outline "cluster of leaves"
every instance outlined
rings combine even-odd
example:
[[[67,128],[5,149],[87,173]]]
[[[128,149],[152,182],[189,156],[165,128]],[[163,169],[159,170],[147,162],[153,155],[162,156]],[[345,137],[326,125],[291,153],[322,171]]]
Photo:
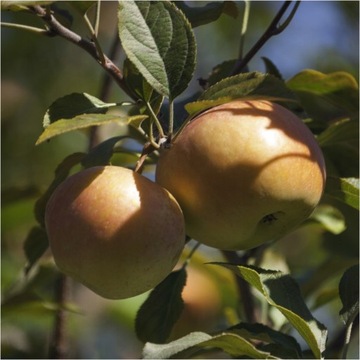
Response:
[[[314,70],[305,70],[285,81],[275,65],[268,59],[264,59],[266,73],[252,72],[231,74],[237,59],[232,59],[216,66],[206,81],[206,88],[195,100],[192,94],[185,103],[186,117],[175,120],[174,101],[188,88],[196,66],[196,42],[192,28],[215,21],[223,13],[233,16],[237,14],[237,7],[231,2],[214,2],[194,9],[183,2],[118,1],[118,35],[127,58],[124,63],[122,80],[131,96],[128,103],[109,103],[85,93],[73,93],[56,100],[49,108],[44,117],[44,130],[36,144],[40,144],[66,132],[117,122],[123,130],[94,147],[87,153],[70,154],[57,168],[54,180],[48,189],[36,203],[35,212],[39,225],[31,230],[24,246],[28,261],[26,272],[30,271],[48,247],[44,225],[44,214],[47,201],[57,185],[69,175],[74,166],[88,167],[110,163],[115,152],[127,151],[122,145],[123,140],[131,138],[143,144],[150,142],[156,150],[161,140],[172,136],[198,114],[208,108],[236,99],[264,99],[279,102],[301,116],[316,136],[326,159],[328,178],[323,202],[311,220],[320,222],[332,237],[354,232],[354,227],[343,214],[359,210],[358,151],[358,84],[350,74],[343,72],[324,74]],[[154,289],[139,311],[136,321],[137,336],[145,343],[143,354],[144,358],[186,358],[217,347],[233,357],[272,358],[302,358],[307,356],[294,337],[265,325],[242,322],[213,335],[196,332],[164,345],[183,308],[181,293],[186,281],[186,266],[174,272]],[[247,282],[270,305],[280,311],[305,341],[315,358],[322,358],[326,350],[327,330],[311,313],[297,283],[290,275],[244,264],[217,263],[212,266],[222,266]],[[340,313],[348,329],[358,314],[358,267],[356,264],[345,272],[340,282],[339,293],[343,306]],[[23,10],[38,4],[18,4],[3,2],[2,6],[15,10]],[[73,6],[84,14],[96,2],[88,1]],[[166,110],[167,114],[162,119],[159,114]],[[157,161],[155,152],[149,161]]]

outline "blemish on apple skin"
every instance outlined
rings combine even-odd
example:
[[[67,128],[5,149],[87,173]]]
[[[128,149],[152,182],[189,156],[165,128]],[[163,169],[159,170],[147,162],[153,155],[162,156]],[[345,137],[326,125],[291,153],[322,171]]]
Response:
[[[265,215],[260,221],[260,223],[266,224],[265,223],[271,224],[278,220],[279,217],[285,214],[283,213],[285,212],[279,211],[277,212]]]

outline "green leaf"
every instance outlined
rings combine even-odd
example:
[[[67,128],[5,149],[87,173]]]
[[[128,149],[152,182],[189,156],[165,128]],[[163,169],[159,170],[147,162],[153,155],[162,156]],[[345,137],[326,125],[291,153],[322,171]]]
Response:
[[[84,153],[73,153],[65,158],[58,166],[55,171],[55,175],[54,179],[48,188],[42,196],[36,201],[34,209],[36,219],[41,226],[45,228],[45,221],[44,221],[46,206],[47,202],[58,185],[67,178],[72,168],[77,165],[81,162],[85,155]]]
[[[31,229],[24,243],[24,251],[28,262],[25,268],[25,274],[27,274],[48,248],[49,245],[45,229],[37,226]]]
[[[114,152],[114,146],[120,141],[124,139],[129,138],[128,136],[117,136],[108,139],[102,142],[98,145],[92,149],[90,151],[82,160],[81,163],[85,168],[96,166],[108,165],[112,156]]]
[[[245,339],[251,340],[255,340],[276,345],[278,345],[278,347],[272,349],[271,354],[278,356],[279,349],[282,349],[282,358],[286,352],[288,358],[299,358],[301,354],[301,347],[293,337],[271,328],[262,324],[241,323],[234,326],[227,330],[233,332],[237,334]]]
[[[311,220],[314,220],[322,224],[324,228],[334,234],[339,234],[346,229],[345,219],[343,215],[337,208],[332,206],[328,204],[320,204],[315,210],[311,216]]]
[[[199,98],[199,100],[217,100],[223,98],[227,101],[230,99],[244,98],[249,99],[260,99],[296,103],[297,99],[290,89],[288,89],[283,81],[271,75],[258,72],[252,72],[248,73],[243,73],[224,79],[207,89]]]
[[[97,1],[67,1],[68,5],[69,4],[79,12],[80,14],[85,15],[87,12]]]
[[[332,124],[324,131],[318,136],[318,141],[321,147],[336,146],[343,144],[352,143],[357,148],[359,144],[359,119],[345,119],[336,122]]]
[[[359,312],[359,264],[353,266],[346,270],[341,279],[339,285],[339,293],[343,306],[341,310],[340,309],[340,314],[345,324],[348,324],[354,321]]]
[[[224,61],[213,68],[208,79],[206,79],[207,85],[211,86],[224,79],[228,77],[231,73],[237,61],[237,59],[233,59],[233,60]]]
[[[221,263],[216,263],[233,271],[237,275],[241,277],[257,289],[265,298],[269,304],[275,307],[282,313],[305,340],[316,358],[321,358],[325,348],[327,333],[326,328],[314,318],[304,302],[298,285],[290,276],[279,271],[265,270],[252,266],[239,266]]]
[[[147,359],[170,359],[176,354],[182,351],[192,347],[200,343],[211,339],[211,336],[205,333],[201,332],[193,332],[181,338],[171,342],[167,344],[162,344],[146,343],[143,350],[142,358]]]
[[[359,107],[358,85],[354,77],[350,74],[342,71],[326,74],[313,70],[304,70],[286,82],[287,86],[295,92],[299,97],[303,105],[309,116],[320,121],[325,122],[341,118],[354,117],[358,115]]]
[[[326,161],[327,171],[328,175],[331,175],[341,177],[347,177],[358,176],[359,170],[359,121],[357,117],[353,119],[343,119],[332,124],[319,134],[318,139]]]
[[[53,102],[47,111],[44,117],[43,121],[43,125],[45,128],[51,124],[61,119],[69,119],[73,118],[78,115],[87,114],[91,113],[96,114],[98,113],[103,114],[107,112],[109,108],[116,106],[118,104],[112,103],[106,103],[95,97],[85,93],[73,93],[60,98]]]
[[[36,142],[36,146],[37,145],[56,136],[72,131],[90,127],[94,126],[98,126],[110,123],[118,123],[120,124],[129,121],[143,119],[148,117],[145,115],[140,115],[131,117],[108,114],[85,114],[76,116],[70,119],[61,119],[47,126]]]
[[[28,10],[28,7],[38,5],[42,6],[49,5],[55,2],[55,1],[34,1],[14,0],[3,1],[3,0],[1,2],[1,10],[20,11],[24,10]]]
[[[196,46],[194,35],[190,25],[181,11],[172,3],[168,1],[119,1],[118,16],[118,29],[122,45],[129,59],[136,67],[150,85],[160,94],[173,99],[185,90],[192,77],[195,68]]]
[[[197,345],[197,347],[206,348],[217,348],[222,350],[230,355],[235,358],[238,358],[244,356],[256,359],[277,359],[268,352],[259,350],[251,343],[240,336],[236,334],[232,333],[225,333],[213,336],[212,338]],[[181,358],[187,358],[183,353]]]
[[[281,80],[283,79],[283,78],[280,72],[276,66],[275,66],[271,60],[266,57],[262,57],[262,59],[264,62],[266,69],[266,73],[270,74]]]
[[[195,332],[184,337],[164,345],[160,345],[147,343],[144,348],[143,355],[144,358],[155,358],[160,359],[177,358],[186,359],[196,354],[198,357],[201,352],[207,351],[210,349],[220,349],[235,358],[238,358],[244,356],[257,359],[277,359],[268,352],[257,349],[253,344],[235,333],[229,332],[230,333],[225,332],[219,335],[211,336],[205,333]]]
[[[185,15],[191,24],[192,28],[199,26],[207,24],[216,21],[223,13],[234,18],[238,17],[239,13],[239,10],[235,2],[231,1],[216,1],[210,2],[203,6],[197,6],[195,7],[187,5],[184,1],[177,1],[176,6],[183,11]]]
[[[358,210],[359,210],[359,178],[344,178],[328,177],[326,185],[325,193],[329,196],[333,197]]]
[[[153,289],[148,298],[141,307],[138,312],[135,323],[135,328],[137,336],[142,342],[164,343],[169,336],[173,326],[179,317],[183,309],[183,302],[181,294],[186,282],[186,272],[183,268],[173,272],[158,285]]]

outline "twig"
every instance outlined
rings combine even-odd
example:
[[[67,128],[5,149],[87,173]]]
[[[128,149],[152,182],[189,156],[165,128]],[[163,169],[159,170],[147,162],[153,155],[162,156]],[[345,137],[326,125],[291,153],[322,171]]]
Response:
[[[103,79],[99,92],[100,94],[99,98],[103,101],[106,102],[109,100],[113,83],[111,78],[108,73],[105,73]],[[109,59],[114,62],[116,59],[121,49],[118,35],[115,33],[113,41],[110,48],[109,55]],[[98,128],[99,127],[95,126],[90,128],[89,146],[89,150],[90,150],[97,145],[99,141],[98,134]]]
[[[66,313],[64,309],[67,297],[68,289],[68,279],[66,275],[60,274],[58,278],[55,283],[55,301],[58,307],[55,317],[54,328],[49,350],[49,359],[65,359],[67,352],[66,340],[65,331]]]
[[[240,73],[253,57],[268,40],[273,36],[280,34],[289,24],[295,14],[300,3],[300,1],[296,1],[294,7],[288,17],[283,24],[278,24],[292,2],[293,1],[285,1],[282,6],[265,32],[255,44],[243,58],[238,60],[232,72],[232,76],[233,75]]]
[[[99,54],[96,45],[91,41],[86,40],[76,33],[72,31],[64,26],[51,14],[49,14],[43,7],[36,5],[29,8],[36,14],[46,23],[49,29],[45,35],[57,35],[69,41],[82,48],[94,58],[106,71],[116,82],[120,87],[127,95],[135,100],[134,96],[131,92],[127,87],[123,79],[123,75],[120,69],[105,55],[103,59]]]
[[[249,284],[243,279],[237,276],[236,275],[236,280],[241,299],[243,306],[245,321],[251,323],[255,323],[258,317],[256,312],[253,295],[252,296]],[[249,256],[246,252],[242,258],[234,251],[221,251],[229,263],[239,265],[243,265],[247,263]]]

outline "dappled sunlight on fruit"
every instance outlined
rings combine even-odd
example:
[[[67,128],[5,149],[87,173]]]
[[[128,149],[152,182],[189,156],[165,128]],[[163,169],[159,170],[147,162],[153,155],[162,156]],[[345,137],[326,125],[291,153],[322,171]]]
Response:
[[[78,280],[100,295],[112,299],[132,297],[151,289],[167,276],[176,264],[184,245],[185,237],[182,212],[174,198],[168,192],[149,180],[125,168],[108,166],[90,168],[72,176],[59,186],[49,201],[46,211],[46,226],[51,247],[56,263],[62,271]]]
[[[156,172],[156,181],[170,191],[178,201],[184,213],[187,233],[197,240],[207,245],[226,250],[243,250],[255,247],[265,242],[278,239],[293,229],[308,217],[321,199],[325,182],[325,166],[321,151],[314,137],[306,126],[290,111],[279,105],[264,101],[234,101],[208,110],[190,122],[169,149],[162,149]]]

